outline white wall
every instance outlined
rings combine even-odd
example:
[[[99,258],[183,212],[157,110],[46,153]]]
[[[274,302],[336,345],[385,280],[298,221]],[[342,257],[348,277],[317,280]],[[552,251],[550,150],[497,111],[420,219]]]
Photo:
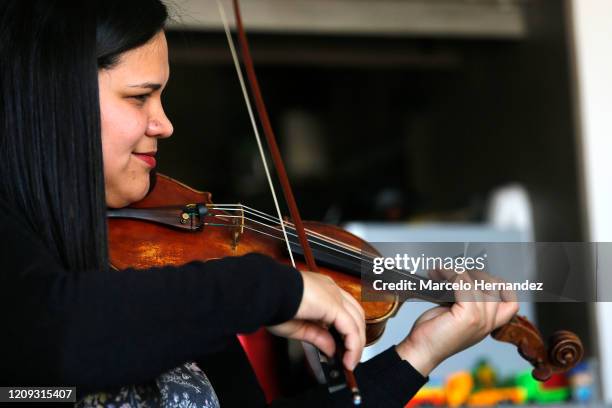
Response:
[[[612,0],[569,0],[570,32],[574,45],[577,92],[577,113],[579,119],[582,151],[581,155],[584,186],[584,195],[589,239],[595,242],[612,241]],[[603,395],[606,402],[612,402],[612,318],[612,303],[601,302],[594,305],[598,332],[599,354],[601,361],[601,368]],[[612,269],[601,265],[599,269],[607,274],[612,273]],[[598,287],[600,293],[604,288]],[[611,288],[605,288],[610,293]]]

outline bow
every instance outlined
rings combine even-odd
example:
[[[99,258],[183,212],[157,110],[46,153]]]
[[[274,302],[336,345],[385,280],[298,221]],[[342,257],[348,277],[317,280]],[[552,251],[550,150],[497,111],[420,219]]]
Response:
[[[305,230],[291,187],[270,121],[257,78],[241,16],[238,0],[233,0],[233,6],[241,54],[251,93],[257,110],[259,121],[262,127],[282,190],[303,251],[303,255],[309,270],[317,273],[318,269],[313,254],[307,239]],[[220,0],[216,0],[224,27],[230,49],[252,126],[267,179],[270,187],[280,225],[283,233],[292,265],[296,266],[277,198],[268,167],[248,92],[245,83],[237,53],[223,6]],[[353,372],[345,369],[346,384],[350,387],[353,397],[353,402],[356,406],[362,401]],[[331,331],[336,340],[336,356],[342,356],[342,342],[337,332],[333,329]],[[338,386],[338,381],[333,381],[334,386],[330,388],[330,393],[342,388]],[[336,368],[336,376],[341,372]],[[341,357],[332,360],[341,361]]]

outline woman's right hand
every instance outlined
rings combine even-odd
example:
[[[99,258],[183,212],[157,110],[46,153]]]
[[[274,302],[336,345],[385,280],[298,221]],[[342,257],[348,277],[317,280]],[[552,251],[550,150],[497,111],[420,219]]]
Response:
[[[275,335],[308,342],[312,344],[330,357],[335,351],[335,342],[327,327],[334,327],[343,338],[346,351],[343,357],[343,363],[346,368],[352,370],[358,364],[366,341],[364,312],[361,306],[352,296],[342,289],[330,278],[322,274],[311,272],[301,272],[304,284],[303,296],[297,312],[293,319],[281,324],[269,327],[268,330]]]

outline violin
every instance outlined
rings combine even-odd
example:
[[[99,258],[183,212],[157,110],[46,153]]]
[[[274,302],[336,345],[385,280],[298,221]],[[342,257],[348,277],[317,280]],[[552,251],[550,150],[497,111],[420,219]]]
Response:
[[[291,264],[283,232],[276,218],[261,211],[242,204],[213,204],[211,193],[198,191],[158,172],[155,187],[143,200],[128,207],[108,211],[109,254],[111,265],[118,269],[135,268],[140,269],[170,265],[180,265],[197,260],[202,261],[257,252],[269,256],[282,263]],[[367,257],[380,256],[376,249],[362,239],[339,227],[318,222],[304,222],[308,240],[319,267],[318,272],[327,275],[359,301],[365,312],[367,344],[372,344],[383,334],[387,320],[394,316],[399,306],[398,298],[390,294],[385,301],[362,302],[361,264]],[[520,355],[532,364],[534,378],[543,381],[555,373],[565,372],[577,364],[583,356],[583,347],[579,338],[571,331],[556,331],[546,343],[535,326],[522,316],[515,316],[512,320],[491,334],[495,339],[515,345]],[[293,222],[285,221],[289,243],[294,253],[303,254]],[[444,304],[417,289],[413,292],[414,297]],[[297,269],[308,269],[302,256],[295,260]]]
[[[270,256],[280,262],[288,263],[299,269],[322,273],[330,277],[343,289],[359,300],[365,312],[367,345],[375,342],[383,333],[387,319],[395,315],[399,305],[397,297],[391,294],[377,302],[361,302],[361,264],[363,257],[380,255],[371,245],[341,228],[316,222],[303,222],[298,210],[259,87],[240,13],[238,0],[232,0],[241,54],[251,94],[247,90],[238,58],[222,4],[217,0],[219,10],[262,159],[277,211],[276,217],[241,204],[213,204],[210,193],[198,191],[159,173],[156,185],[146,198],[128,208],[109,210],[109,253],[112,266],[119,269],[132,268],[147,268],[166,265],[179,265],[196,260],[201,261],[256,252]],[[537,328],[524,317],[515,316],[512,320],[492,333],[493,338],[516,345],[520,355],[532,364],[534,378],[543,381],[555,373],[567,371],[579,362],[584,352],[582,342],[573,332],[557,331],[546,344]],[[260,124],[266,139],[291,217],[291,222],[283,219],[272,184],[251,103],[251,96],[254,100]],[[341,371],[338,366],[342,353],[342,342],[336,334],[336,358],[329,359],[328,382],[330,393],[347,385],[352,391],[354,404],[358,405],[361,399],[354,375],[349,370],[344,370],[345,383],[336,384]],[[426,298],[426,294],[415,291],[415,297]],[[295,260],[294,253],[301,257]]]

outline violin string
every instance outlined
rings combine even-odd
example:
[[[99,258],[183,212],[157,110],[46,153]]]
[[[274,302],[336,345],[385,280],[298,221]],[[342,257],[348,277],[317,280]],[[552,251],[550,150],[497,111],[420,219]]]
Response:
[[[340,254],[355,258],[363,262],[363,260],[373,265],[373,257],[366,254],[364,257],[362,251],[354,251],[352,250],[348,251],[339,249],[333,246],[333,243],[329,244],[329,243],[324,244],[318,241],[309,238],[309,243],[332,250]],[[222,214],[217,215],[213,214],[211,215],[217,218],[241,218],[273,230],[279,233],[280,229],[274,225],[270,225],[247,217]],[[272,236],[280,240],[284,239],[279,236],[264,232],[253,227],[249,227],[250,230],[270,236]],[[227,227],[236,227],[235,223],[222,224]],[[299,241],[289,240],[291,244],[299,245]],[[292,235],[294,237],[298,236],[294,233],[288,232],[288,235]]]
[[[313,237],[344,248],[349,251],[358,252],[363,252],[358,248],[354,246],[344,243],[336,239],[328,237],[315,231],[305,228],[305,231],[309,233]],[[244,213],[248,213],[265,220],[270,220],[260,216],[252,213],[248,210],[243,210]],[[295,229],[294,225],[288,222],[285,222],[285,225],[294,230]],[[236,210],[224,208],[223,211],[236,211]],[[275,223],[273,224],[277,226],[276,219],[270,219]],[[238,218],[242,218],[242,214],[238,216],[232,216]]]
[[[317,236],[321,239],[329,242],[333,242],[338,245],[352,250],[361,252],[361,249],[352,245],[343,242],[334,238],[325,235],[313,230],[305,229],[313,235]],[[243,207],[261,214],[262,217],[266,217],[273,220],[270,216],[258,210],[253,209],[247,206],[243,206]],[[290,227],[295,229],[295,225],[288,221],[283,221]]]
[[[246,209],[244,211],[276,223],[277,219],[264,213],[260,211],[241,204],[223,204],[219,205],[216,205],[212,208],[228,211],[236,211],[236,206],[242,209]],[[341,246],[349,250],[360,253],[364,252],[362,249],[327,236],[316,231],[311,230],[306,227],[306,231],[310,233],[310,235],[316,236],[322,240]],[[283,221],[288,227],[295,229],[294,224],[287,221]]]
[[[313,244],[330,249],[330,250],[338,252],[342,254],[360,259],[363,259],[360,257],[361,253],[360,252],[352,251],[344,251],[329,245],[321,243],[317,241],[312,239],[308,239],[309,243]],[[238,218],[244,218],[244,219],[257,224],[274,230],[275,231],[280,232],[280,229],[275,226],[270,225],[247,217],[237,216],[231,216],[223,215],[219,217]],[[297,234],[288,231],[288,235],[292,235],[293,237],[297,237]],[[291,241],[291,243],[298,244],[300,241]],[[235,225],[236,224],[230,224]]]
[[[258,129],[249,97],[233,40],[224,8],[220,0],[216,0],[217,5],[231,53],[232,58],[238,77],[242,93],[247,109],[251,124],[257,144],[258,148],[265,172],[279,220],[287,243],[287,247],[292,265],[295,267],[295,262],[288,240],[287,234],[284,225],[282,225],[282,215],[274,187],[271,178]]]
[[[308,235],[312,235],[314,239],[317,239],[327,243],[327,244],[342,247],[346,251],[347,255],[349,252],[363,254],[368,252],[358,249],[357,247],[346,245],[340,241],[334,239],[330,239],[324,235],[307,229]],[[218,215],[219,217],[238,218],[242,218],[249,219],[250,221],[258,223],[267,227],[275,229],[280,231],[276,225],[277,224],[272,225],[266,224],[251,218],[245,217],[242,215]],[[309,238],[309,242],[318,243],[314,240]],[[289,235],[297,236],[295,233],[289,232]],[[294,229],[293,226],[289,228]],[[336,247],[332,249],[337,250]]]
[[[232,219],[237,218],[244,219],[271,229],[277,232],[281,230],[275,225],[272,225],[264,223],[260,221],[240,215],[214,214],[211,215],[220,218],[230,218]],[[355,254],[361,254],[361,251],[356,251],[352,250],[348,251],[341,251],[331,246],[323,244],[314,239],[309,239],[309,242],[322,246],[326,247],[333,250],[338,251],[346,255],[353,256],[359,256]],[[297,236],[297,234],[288,231],[288,235]],[[228,226],[236,226],[236,224],[225,224]],[[298,244],[295,240],[290,242],[294,244]],[[326,242],[327,244],[334,245],[334,243]]]
[[[353,258],[363,259],[361,255],[367,255],[371,259],[373,258],[373,254],[366,252],[368,251],[355,250],[354,247],[348,248],[338,245],[333,241],[327,240],[320,237],[315,236],[308,240],[309,242],[329,249],[345,255],[355,257]],[[244,218],[250,221],[274,230],[276,231],[280,231],[276,225],[270,225],[262,222],[242,215],[238,216],[224,215],[220,215],[220,217],[235,218]],[[289,235],[298,236],[294,233],[288,232]],[[341,246],[342,250],[337,248]]]
[[[255,232],[259,234],[265,235],[275,239],[282,240],[282,238],[276,235],[270,234],[257,229],[250,226],[245,225],[244,228]],[[202,225],[207,226],[226,227],[230,227],[234,226],[235,228],[235,225],[231,224],[219,224],[206,222]]]

